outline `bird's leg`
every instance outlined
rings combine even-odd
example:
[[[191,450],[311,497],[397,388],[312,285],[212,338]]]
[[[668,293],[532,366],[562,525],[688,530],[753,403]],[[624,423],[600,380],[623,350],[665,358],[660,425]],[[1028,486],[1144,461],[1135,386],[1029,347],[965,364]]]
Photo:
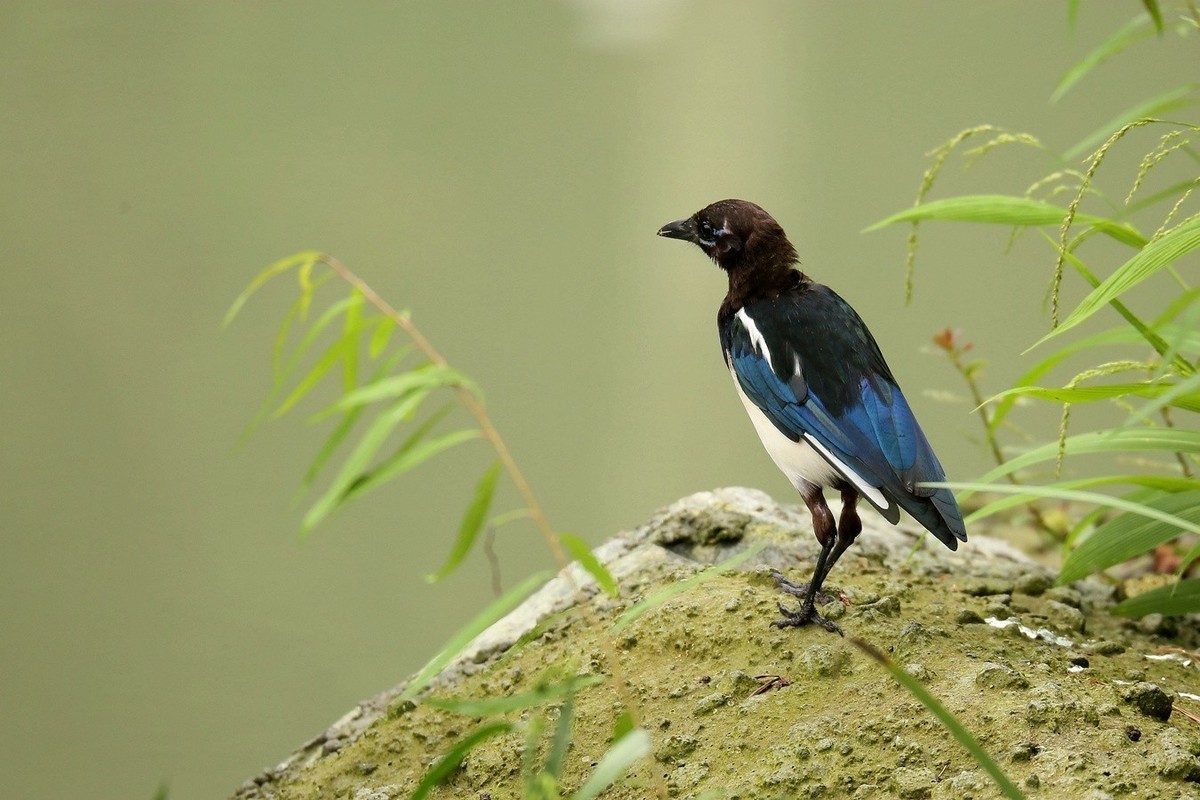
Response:
[[[813,621],[827,630],[841,634],[840,627],[815,611],[815,603],[817,599],[827,602],[833,599],[820,593],[821,586],[829,570],[845,547],[838,549],[840,536],[832,514],[819,487],[811,486],[802,495],[812,517],[815,536],[822,546],[812,580],[808,584],[797,585],[778,575],[776,579],[783,590],[803,599],[800,609],[794,612],[779,604],[779,610],[785,617],[772,623],[776,627],[798,627]]]

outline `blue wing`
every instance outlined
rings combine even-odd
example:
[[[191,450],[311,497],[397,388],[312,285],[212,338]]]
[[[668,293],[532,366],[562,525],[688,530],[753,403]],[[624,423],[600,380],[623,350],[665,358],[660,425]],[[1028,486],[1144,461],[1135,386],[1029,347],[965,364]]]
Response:
[[[901,506],[953,550],[966,536],[961,514],[950,490],[921,487],[920,482],[944,480],[944,471],[863,322],[841,298],[825,287],[815,286],[804,294],[753,303],[722,322],[721,331],[726,360],[745,394],[776,428],[791,441],[808,443],[893,524],[898,521]]]

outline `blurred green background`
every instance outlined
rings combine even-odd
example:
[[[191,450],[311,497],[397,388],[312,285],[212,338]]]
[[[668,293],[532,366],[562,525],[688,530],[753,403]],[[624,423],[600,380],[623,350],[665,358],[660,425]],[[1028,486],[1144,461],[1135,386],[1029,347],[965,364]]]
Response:
[[[165,781],[176,799],[222,796],[370,695],[410,674],[490,597],[491,575],[479,556],[440,585],[421,580],[441,563],[476,476],[491,459],[480,444],[465,447],[364,500],[301,543],[294,492],[320,437],[296,418],[269,425],[240,449],[235,442],[269,387],[269,348],[291,287],[259,295],[228,332],[218,328],[229,302],[264,264],[307,247],[332,252],[415,318],[446,356],[486,388],[490,409],[556,525],[597,542],[683,495],[723,484],[756,485],[791,503],[795,496],[759,447],[721,364],[714,322],[724,277],[694,249],[654,238],[658,226],[726,196],[756,200],[784,223],[811,275],[836,287],[870,323],[953,478],[972,479],[987,466],[968,407],[940,404],[927,391],[961,390],[946,363],[921,351],[939,327],[962,327],[992,365],[987,380],[996,391],[1030,363],[1019,355],[1047,324],[1040,308],[1052,259],[1043,242],[1022,241],[1005,257],[1006,231],[931,226],[922,245],[915,302],[903,306],[904,229],[861,235],[861,228],[912,202],[929,150],[962,128],[986,121],[1036,134],[1057,151],[1153,92],[1162,73],[1193,74],[1194,56],[1171,37],[1115,61],[1054,107],[1046,100],[1063,70],[1140,9],[1138,2],[1085,4],[1070,33],[1063,3],[845,3],[568,0],[561,2],[7,2],[0,6],[0,237],[6,257],[0,305],[0,542],[0,793],[7,797],[147,798]],[[1025,173],[1027,156],[995,154],[970,172],[949,168],[937,195],[994,190],[1018,193],[1054,164]],[[511,525],[497,543],[506,586],[549,560],[536,534]]]

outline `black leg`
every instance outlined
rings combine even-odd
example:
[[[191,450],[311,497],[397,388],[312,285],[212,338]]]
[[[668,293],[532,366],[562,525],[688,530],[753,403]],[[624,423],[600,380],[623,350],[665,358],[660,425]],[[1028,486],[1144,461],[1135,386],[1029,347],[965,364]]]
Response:
[[[833,516],[818,487],[801,494],[812,515],[815,534],[822,547],[811,582],[804,584],[795,584],[777,573],[776,580],[783,591],[804,599],[798,611],[790,611],[780,603],[779,607],[785,618],[771,623],[777,627],[797,627],[813,622],[830,631],[842,635],[841,628],[815,611],[815,602],[827,603],[834,599],[820,591],[829,572],[863,529],[856,508],[858,493],[852,489],[842,488],[841,495],[843,504],[838,525],[834,525]]]
[[[837,625],[815,611],[815,603],[818,598],[824,601],[833,599],[820,593],[820,589],[829,570],[840,555],[838,530],[831,512],[819,487],[807,485],[801,494],[812,516],[815,536],[822,545],[812,580],[808,584],[798,585],[784,579],[782,575],[776,575],[780,588],[792,595],[804,598],[798,611],[792,611],[780,604],[779,608],[784,618],[771,623],[777,627],[797,627],[813,622],[830,631],[843,634]]]

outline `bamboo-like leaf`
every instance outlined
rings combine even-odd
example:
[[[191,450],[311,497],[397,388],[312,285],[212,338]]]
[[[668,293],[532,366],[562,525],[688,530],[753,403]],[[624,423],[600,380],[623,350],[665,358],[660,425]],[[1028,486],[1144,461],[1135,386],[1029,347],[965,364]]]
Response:
[[[1082,578],[1152,550],[1159,545],[1171,541],[1185,532],[1200,533],[1200,490],[1162,496],[1132,509],[1133,513],[1121,515],[1098,527],[1071,552],[1064,561],[1058,581],[1065,584]]]
[[[435,573],[426,576],[427,581],[434,582],[445,577],[458,567],[468,554],[478,536],[489,511],[499,476],[502,470],[502,462],[496,461],[483,475],[477,485],[473,497],[464,514],[456,540],[444,565]]]
[[[448,711],[466,716],[477,717],[506,714],[511,712],[543,705],[569,697],[584,689],[605,682],[603,675],[576,675],[558,683],[542,685],[529,692],[503,697],[481,698],[443,698],[431,697],[423,699],[422,702]]]
[[[559,538],[570,554],[596,581],[599,586],[609,595],[614,598],[619,597],[619,586],[607,568],[595,557],[587,543],[578,537],[568,533],[560,533]]]
[[[895,664],[886,656],[872,645],[861,639],[851,637],[850,641],[866,654],[881,664],[891,675],[893,679],[909,692],[928,709],[970,754],[974,761],[988,773],[1006,797],[1012,800],[1024,800],[1022,793],[961,722],[932,695],[917,679]]]
[[[478,438],[483,434],[477,429],[462,429],[445,434],[437,438],[398,449],[395,453],[369,473],[364,474],[347,489],[345,499],[349,500],[411,469],[440,452],[456,445]]]
[[[1045,374],[1064,360],[1077,352],[1114,345],[1135,344],[1143,340],[1141,335],[1127,326],[1122,326],[1071,342],[1055,351],[1032,367],[1015,381],[1015,386],[1026,386],[1033,385]],[[1003,421],[1017,401],[1018,396],[1007,396],[1000,399],[995,408],[989,422],[993,431],[998,430]]]
[[[1102,400],[1132,396],[1147,397],[1163,397],[1177,386],[1173,383],[1127,383],[1069,387],[1018,386],[996,394],[984,402],[992,402],[1011,396],[1022,396],[1068,403],[1087,403]],[[1171,405],[1189,411],[1200,412],[1200,398],[1185,392],[1173,394]]]
[[[1153,428],[1132,428],[1088,432],[1068,437],[1065,442],[1066,455],[1077,455],[1090,453],[1159,451],[1192,453],[1200,451],[1200,432],[1181,429]],[[988,472],[978,480],[978,484],[988,484],[1009,474],[1041,462],[1057,459],[1058,453],[1058,442],[1051,442],[1011,459]]]
[[[1157,333],[1134,314],[1122,303],[1114,297],[1109,303],[1112,307],[1156,352],[1165,357],[1170,345]],[[1073,266],[1094,289],[1102,282],[1071,252],[1070,248],[1064,251],[1060,249],[1058,243],[1043,233],[1046,241],[1062,255],[1065,262]],[[1195,369],[1185,360],[1176,356],[1171,359],[1171,364],[1180,374],[1191,375]],[[1027,352],[1038,346],[1039,341],[1025,351]]]
[[[1020,227],[1034,227],[1061,224],[1068,212],[1062,207],[1029,197],[1008,195],[967,195],[926,202],[900,211],[864,229],[864,232],[871,232],[896,223],[929,220],[956,221],[1010,225]],[[1123,243],[1135,245],[1145,241],[1136,230],[1129,225],[1109,219],[1086,214],[1076,214],[1076,222],[1094,226],[1101,232]]]
[[[566,758],[571,742],[574,712],[575,691],[571,691],[565,698],[559,709],[559,716],[546,760],[544,771],[556,781],[560,781],[566,762]]]
[[[1164,29],[1162,15],[1157,0],[1142,0],[1143,5],[1153,21],[1157,33],[1161,35]]]
[[[571,796],[571,800],[593,800],[606,790],[622,776],[632,764],[650,752],[650,736],[644,729],[636,729],[614,743],[601,759],[582,787]]]
[[[1157,588],[1124,600],[1113,607],[1111,613],[1123,616],[1140,617],[1152,613],[1158,613],[1167,616],[1177,616],[1200,612],[1200,579],[1191,578],[1178,581],[1173,584]]]
[[[403,702],[414,698],[476,637],[526,599],[528,595],[545,583],[552,574],[548,571],[543,571],[530,576],[490,603],[464,626],[457,631],[446,644],[409,682],[394,702]]]
[[[345,394],[336,404],[337,408],[342,409],[406,395],[416,389],[425,388],[431,389],[443,386],[465,386],[478,395],[478,389],[472,381],[459,371],[451,367],[428,363],[398,375],[394,375],[362,386]]]
[[[766,542],[761,542],[717,564],[711,566],[683,580],[674,582],[650,596],[640,600],[620,615],[614,624],[614,633],[622,630],[647,612],[660,606],[680,594],[717,577],[722,573],[739,565],[760,552],[766,546]]]
[[[1145,14],[1140,14],[1087,54],[1065,74],[1051,96],[1051,103],[1056,102],[1063,96],[1080,80],[1105,60],[1126,48],[1135,41],[1153,34],[1150,24],[1150,17]]]
[[[227,312],[223,320],[223,326],[227,326],[237,314],[248,299],[260,288],[272,278],[289,270],[300,267],[309,262],[317,261],[324,256],[318,251],[305,251],[272,263],[258,274],[247,287],[235,300]]]
[[[313,505],[306,514],[303,524],[304,530],[309,531],[347,499],[350,491],[366,472],[370,464],[388,438],[399,424],[409,417],[424,397],[416,392],[396,401],[390,408],[379,413],[355,445],[325,492]]]
[[[344,318],[343,337],[352,344],[348,343],[343,361],[343,391],[348,392],[353,391],[358,384],[358,368],[359,350],[357,338],[363,326],[363,310],[364,298],[360,291],[353,289],[350,296],[353,301],[348,307]]]
[[[1188,253],[1200,246],[1200,217],[1193,217],[1183,222],[1148,244],[1106,279],[1084,299],[1060,325],[1037,342],[1035,346],[1083,322],[1107,304],[1161,269],[1175,262]]]
[[[1138,486],[1162,492],[1180,492],[1200,489],[1200,481],[1189,478],[1141,474],[1124,474],[1056,482],[1053,486],[1059,489],[1071,491],[1116,484]],[[1039,492],[1029,492],[1005,496],[973,511],[963,521],[968,525],[1014,507],[1024,505],[1039,499],[1047,499],[1046,494]]]
[[[504,722],[494,722],[482,726],[473,731],[460,741],[428,770],[410,797],[410,800],[423,800],[433,788],[439,785],[457,770],[468,753],[476,746],[490,738],[512,731],[514,727],[512,723]]]
[[[376,323],[369,342],[369,355],[372,360],[377,359],[385,350],[392,334],[396,327],[396,323],[391,319],[387,317],[380,317]]]
[[[310,487],[322,468],[348,434],[364,410],[366,406],[356,406],[342,414],[338,424],[327,438],[307,470],[303,480],[304,488]],[[409,348],[394,354],[388,361],[381,365],[371,379],[376,380],[389,373],[403,360]]]
[[[1173,110],[1195,104],[1196,100],[1191,96],[1198,84],[1187,84],[1156,96],[1123,111],[1111,120],[1100,126],[1069,149],[1062,156],[1065,161],[1073,162],[1093,150],[1110,136],[1125,125],[1139,119],[1161,116]]]
[[[1151,415],[1157,413],[1162,409],[1170,406],[1195,411],[1200,404],[1200,374],[1195,374],[1184,380],[1171,386],[1169,390],[1157,395],[1154,399],[1135,410],[1123,424],[1122,427],[1127,427],[1135,423],[1149,419]]]
[[[288,395],[271,414],[271,418],[279,418],[298,403],[339,361],[344,361],[357,345],[357,336],[352,333],[340,338],[331,344],[325,352],[314,364],[309,371],[296,385]]]

